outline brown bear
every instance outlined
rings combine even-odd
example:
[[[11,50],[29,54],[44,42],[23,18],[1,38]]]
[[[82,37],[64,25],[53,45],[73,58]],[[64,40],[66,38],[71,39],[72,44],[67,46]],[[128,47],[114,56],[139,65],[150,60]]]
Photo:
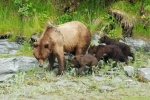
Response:
[[[103,58],[104,58],[104,61],[107,62],[109,58],[110,58],[117,62],[119,61],[124,62],[127,64],[128,64],[127,60],[122,52],[122,50],[118,47],[114,45],[100,45],[96,46],[91,46],[88,51],[89,54],[95,55],[95,57],[96,57],[98,61]]]
[[[115,40],[110,38],[105,35],[103,36],[99,39],[99,43],[106,43],[108,45],[115,45],[121,48],[122,51],[127,60],[128,60],[128,56],[132,57],[134,62],[135,58],[133,53],[132,53],[130,48],[127,44],[116,41]]]
[[[64,70],[65,66],[65,64],[64,51],[69,52],[70,52],[75,55],[78,55],[85,54],[88,47],[90,43],[91,39],[91,34],[89,30],[85,25],[80,22],[76,21],[72,21],[56,26],[47,26],[44,32],[40,38],[34,44],[33,54],[38,61],[39,62],[39,66],[42,67],[45,60],[48,58],[50,66],[48,67],[52,68],[55,60],[55,56],[58,60],[59,66],[57,75],[61,75]]]
[[[73,67],[78,68],[78,72],[76,73],[81,74],[83,70],[84,72],[86,68],[86,66],[87,66],[91,67],[90,68],[89,72],[90,71],[91,74],[92,72],[92,66],[97,66],[98,62],[98,61],[95,57],[90,54],[86,54],[84,55],[79,55],[72,57],[71,62],[71,67]]]

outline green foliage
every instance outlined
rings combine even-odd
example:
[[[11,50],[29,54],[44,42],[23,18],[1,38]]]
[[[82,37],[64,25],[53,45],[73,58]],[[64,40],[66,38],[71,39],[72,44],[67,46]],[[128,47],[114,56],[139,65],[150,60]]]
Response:
[[[83,3],[79,5],[81,6],[78,6],[77,11],[72,13],[73,20],[77,20],[85,24],[91,31],[91,33],[93,33],[100,29],[102,26],[102,19],[101,17],[103,16],[104,12],[100,10],[101,8],[101,6],[99,6],[99,3],[95,3],[98,1],[91,1],[91,2],[87,0],[85,1],[80,2]],[[89,2],[91,3],[88,3]]]
[[[121,33],[121,29],[120,25],[116,26],[114,30],[108,31],[109,28],[111,24],[115,24],[114,23],[113,19],[110,19],[108,14],[107,13],[108,9],[111,8],[118,9],[128,13],[130,15],[134,15],[137,19],[139,16],[139,9],[141,5],[140,1],[135,2],[135,4],[131,4],[126,0],[122,0],[124,1],[117,0],[106,3],[106,1],[104,0],[90,1],[92,0],[78,1],[81,3],[77,6],[77,10],[74,12],[69,12],[65,13],[61,12],[60,8],[63,4],[63,2],[58,0],[57,1],[51,0],[46,1],[28,0],[11,0],[13,1],[4,2],[0,2],[0,24],[1,22],[0,29],[0,34],[6,34],[7,32],[20,34],[24,36],[29,37],[34,33],[38,31],[43,31],[43,29],[48,21],[55,25],[57,24],[61,24],[69,21],[76,20],[77,20],[83,23],[87,26],[88,26],[91,32],[91,33],[95,33],[98,31],[102,31],[101,29],[107,24],[109,25],[103,30],[114,36],[119,36],[120,38]],[[137,29],[141,28],[140,30],[141,34],[143,34],[147,36],[149,31],[145,32],[144,33],[145,30],[140,27],[136,29],[134,29],[135,34],[140,34]],[[144,2],[145,8],[144,8],[148,13],[149,11],[149,2],[150,1],[146,0]],[[70,5],[71,5],[69,0],[65,2]],[[145,16],[146,17],[149,21],[149,16]],[[4,5],[5,9],[3,10]],[[134,26],[138,26],[137,24]]]
[[[18,5],[19,6],[18,13],[21,15],[25,16],[29,16],[33,15],[36,11],[35,7],[34,9],[33,7],[33,3],[31,2],[28,1],[30,0],[24,0],[26,1],[20,0],[14,0],[14,4]]]
[[[146,5],[145,7],[145,11],[146,10],[150,11],[150,5]]]
[[[50,1],[42,2],[35,0],[12,0],[5,3],[6,2],[0,2],[0,24],[1,22],[0,29],[0,34],[2,35],[8,33],[15,34],[15,36],[20,35],[27,37],[30,37],[33,33],[41,31],[43,31],[42,29],[44,28],[49,18],[52,20],[52,19],[56,19],[55,16],[56,16],[56,12],[53,8],[53,6],[51,0]],[[2,8],[6,7],[5,8],[5,9]]]
[[[72,20],[72,16],[68,14],[64,14],[60,16],[59,16],[57,20],[57,24],[62,24],[68,22]]]
[[[18,13],[20,13],[22,15],[28,16],[33,15],[33,13],[37,10],[32,8],[32,6],[33,8],[32,3],[28,3],[30,4],[26,4],[24,7],[20,8],[19,7]]]
[[[17,55],[19,56],[19,55],[32,56],[33,56],[32,53],[32,49],[34,48],[32,48],[30,43],[28,41],[24,41],[23,44],[22,44],[20,49]]]

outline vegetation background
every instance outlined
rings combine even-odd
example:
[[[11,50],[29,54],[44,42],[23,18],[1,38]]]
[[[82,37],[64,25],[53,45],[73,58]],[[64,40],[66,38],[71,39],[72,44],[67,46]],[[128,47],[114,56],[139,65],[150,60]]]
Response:
[[[114,20],[109,18],[108,10],[111,8],[120,10],[128,14],[129,18],[134,17],[135,26],[134,27],[134,31],[133,29],[134,36],[139,37],[149,38],[150,36],[150,5],[150,1],[148,0],[1,0],[0,3],[0,35],[12,34],[13,36],[12,40],[17,36],[23,36],[28,38],[34,33],[42,33],[45,27],[48,23],[55,25],[61,24],[69,21],[76,20],[81,22],[88,26],[92,33],[93,34],[100,31],[107,25],[115,22]],[[121,31],[121,25],[117,24],[116,24],[115,28],[107,33],[112,35],[112,36],[118,38],[116,37],[122,38]],[[141,7],[143,7],[144,11],[144,13],[141,17],[140,12]]]

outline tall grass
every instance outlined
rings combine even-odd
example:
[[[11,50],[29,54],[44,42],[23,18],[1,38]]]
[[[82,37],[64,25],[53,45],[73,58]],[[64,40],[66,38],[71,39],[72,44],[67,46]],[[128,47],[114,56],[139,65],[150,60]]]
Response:
[[[78,7],[76,12],[73,13],[73,20],[77,20],[82,22],[87,26],[88,26],[91,32],[93,33],[97,31],[101,30],[101,29],[103,25],[103,21],[102,23],[103,19],[102,19],[105,13],[106,14],[104,11],[106,11],[106,9],[101,10],[102,8],[103,7],[99,5],[99,2],[95,1],[91,1],[91,2],[87,0],[83,1],[82,1]]]
[[[139,13],[140,11],[140,9],[142,2],[139,1],[134,4],[130,4],[126,1],[121,1],[117,2],[111,5],[111,8],[115,9],[119,9],[119,10],[123,11],[128,14],[129,21],[131,18],[135,21],[132,22],[134,22],[134,26],[133,33],[134,37],[139,37],[143,38],[143,37],[148,39],[146,39],[147,41],[150,37],[150,30],[149,26],[150,24],[150,20],[149,22],[146,27],[147,28],[144,28],[144,24],[146,24],[142,21],[145,19],[142,19]],[[144,5],[145,8],[147,4],[148,6],[150,3],[150,1],[149,0],[145,0],[144,3],[145,7]]]
[[[54,19],[56,16],[56,12],[54,8],[53,7],[51,0],[44,2],[39,1],[35,0],[27,1],[28,5],[29,4],[31,3],[32,5],[31,7],[34,11],[33,15],[28,16],[24,15],[23,14],[24,20],[21,20],[19,10],[19,6],[16,4],[15,4],[13,0],[12,1],[4,2],[1,1],[0,4],[0,35],[3,35],[9,32],[16,35],[22,35],[28,37],[32,36],[30,35],[38,31],[41,31],[43,27],[45,27],[46,24],[44,23],[47,23],[48,19]],[[29,11],[26,12],[30,12],[30,9]]]
[[[20,29],[20,25],[21,27],[19,17],[17,13],[13,11],[13,5],[9,4],[11,3],[6,4],[8,5],[4,7],[5,4],[4,4],[0,2],[0,24],[1,22],[0,27],[0,35],[7,33],[5,32],[10,32],[19,31]]]
[[[64,23],[68,21],[75,20],[79,21],[85,24],[90,29],[91,33],[95,33],[100,31],[105,25],[109,23],[110,19],[107,18],[108,16],[107,12],[109,8],[112,8],[121,10],[132,16],[133,14],[135,18],[139,19],[139,9],[141,5],[141,2],[137,2],[133,5],[131,4],[126,0],[119,0],[115,2],[113,2],[108,5],[105,4],[104,0],[98,1],[100,0],[93,0],[95,1],[89,0],[82,0],[78,6],[76,11],[74,12],[63,13],[61,9],[62,4],[63,6],[63,1],[59,0],[49,0],[45,1],[39,0],[30,0],[26,1],[26,5],[31,4],[30,10],[26,10],[29,11],[34,11],[33,15],[28,16],[24,16],[26,20],[21,21],[20,17],[20,13],[18,12],[19,8],[19,5],[15,4],[13,0],[10,0],[6,2],[0,0],[0,35],[6,34],[8,32],[15,34],[15,36],[19,35],[23,35],[24,36],[29,37],[34,33],[43,31],[44,27],[45,27],[47,22],[49,21],[51,23],[55,25]],[[150,36],[148,33],[150,32],[149,28],[145,31],[141,26],[143,25],[140,23],[136,23],[134,30],[135,34],[135,36],[142,33],[142,35]],[[115,29],[110,32],[110,34],[114,34],[114,36],[120,36],[121,34],[121,26],[118,25]],[[149,0],[145,0],[145,4],[149,6]]]

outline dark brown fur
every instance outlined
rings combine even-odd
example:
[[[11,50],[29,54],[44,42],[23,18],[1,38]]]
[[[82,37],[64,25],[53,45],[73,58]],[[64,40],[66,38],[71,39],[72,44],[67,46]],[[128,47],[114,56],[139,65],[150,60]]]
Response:
[[[71,60],[71,66],[77,68],[78,68],[78,74],[81,74],[83,70],[84,71],[86,68],[86,66],[89,66],[90,68],[90,73],[92,73],[92,66],[97,66],[98,62],[98,61],[95,57],[90,54],[86,54],[84,55],[80,55],[74,56]]]
[[[121,48],[122,51],[126,59],[128,60],[128,56],[132,57],[134,62],[134,59],[135,61],[134,55],[131,51],[130,47],[127,45],[127,44],[116,41],[115,40],[110,38],[105,35],[103,36],[99,39],[99,43],[106,43],[108,45],[115,45]]]
[[[38,61],[39,62],[39,66],[42,67],[45,60],[46,59],[48,58],[50,66],[50,68],[52,68],[56,57],[58,59],[59,67],[59,69],[57,75],[61,75],[64,70],[65,66],[65,64],[64,51],[73,53],[74,55],[78,55],[85,54],[88,47],[90,43],[91,38],[91,34],[87,27],[83,24],[77,21],[73,21],[71,22],[70,22],[56,26],[57,27],[50,26],[46,27],[45,31],[44,32],[40,38],[34,43],[34,47],[33,54]]]
[[[105,62],[107,62],[109,58],[110,58],[117,62],[119,61],[124,62],[127,64],[128,64],[127,60],[124,56],[124,54],[123,54],[121,49],[118,47],[114,45],[100,45],[96,46],[91,46],[88,51],[89,54],[95,55],[95,57],[96,57],[98,61],[103,58],[104,58]]]

